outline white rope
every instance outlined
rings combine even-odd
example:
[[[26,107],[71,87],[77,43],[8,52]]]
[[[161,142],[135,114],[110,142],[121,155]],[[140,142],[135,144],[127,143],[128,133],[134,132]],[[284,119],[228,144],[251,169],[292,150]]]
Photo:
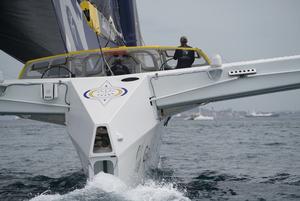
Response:
[[[250,65],[259,64],[269,63],[285,61],[298,60],[300,60],[300,55],[296,55],[292,56],[288,56],[272,58],[266,59],[262,59],[247,61],[238,62],[230,63],[223,64],[222,67],[234,67]]]

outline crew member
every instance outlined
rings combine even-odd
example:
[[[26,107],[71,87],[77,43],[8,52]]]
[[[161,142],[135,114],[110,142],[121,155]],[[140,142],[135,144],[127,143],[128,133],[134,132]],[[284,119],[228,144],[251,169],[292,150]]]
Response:
[[[119,75],[130,74],[130,72],[127,66],[123,64],[122,65],[122,60],[118,58],[118,60],[117,58],[111,67],[110,67],[113,74],[114,75]],[[109,70],[107,73],[108,77],[109,75],[110,77],[111,73]]]
[[[191,67],[195,59],[195,55],[194,51],[190,50],[183,50],[177,49],[173,57],[176,60],[178,60],[177,64],[176,69],[185,68]],[[192,47],[187,45],[188,40],[187,37],[183,36],[180,39],[180,43],[182,44],[178,47],[183,48],[190,48]]]

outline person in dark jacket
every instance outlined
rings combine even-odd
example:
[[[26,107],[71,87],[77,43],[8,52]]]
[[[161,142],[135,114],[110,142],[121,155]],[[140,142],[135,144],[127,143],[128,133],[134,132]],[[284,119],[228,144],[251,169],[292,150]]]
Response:
[[[195,59],[195,55],[194,51],[190,50],[182,50],[178,49],[177,51],[176,49],[174,56],[172,57],[176,60],[178,60],[177,64],[176,69],[185,68],[191,67]],[[180,39],[180,43],[182,44],[178,47],[187,48],[191,48],[191,46],[188,46],[187,43],[188,42],[187,37],[183,36]]]
[[[120,59],[116,59],[112,66],[111,65],[111,70],[113,73],[113,75],[119,75],[130,74],[130,72],[127,66],[123,64],[122,65],[122,60]],[[108,77],[109,75],[110,77],[111,73],[109,70],[107,73]]]

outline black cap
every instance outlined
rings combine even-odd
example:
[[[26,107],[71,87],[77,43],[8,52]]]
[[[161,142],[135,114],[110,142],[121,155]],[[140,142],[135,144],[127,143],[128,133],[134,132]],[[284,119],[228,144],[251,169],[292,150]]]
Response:
[[[180,39],[180,42],[183,43],[187,43],[188,41],[188,40],[186,36],[182,36]]]

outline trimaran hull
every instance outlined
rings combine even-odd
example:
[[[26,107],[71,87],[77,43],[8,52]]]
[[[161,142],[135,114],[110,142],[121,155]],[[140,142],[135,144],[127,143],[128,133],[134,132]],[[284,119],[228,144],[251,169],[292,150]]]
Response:
[[[103,77],[74,78],[7,80],[0,84],[0,114],[31,115],[31,118],[66,125],[69,134],[81,161],[85,173],[91,178],[100,171],[106,172],[117,176],[128,183],[135,183],[141,179],[149,169],[157,166],[161,133],[170,116],[190,108],[211,102],[300,88],[300,69],[292,66],[278,69],[268,66],[262,66],[253,70],[254,65],[259,64],[300,59],[299,56],[220,65],[214,67],[208,66],[176,70],[160,71],[119,76]],[[102,14],[97,9],[93,20],[101,19],[102,32],[98,35],[89,27],[86,20],[91,17],[85,15],[79,4],[88,2],[75,0],[67,1],[50,0],[48,1],[3,1],[1,8],[2,23],[6,29],[1,29],[1,49],[23,62],[33,58],[48,56],[65,52],[84,50],[106,46],[119,46],[126,45],[133,46],[142,44],[137,17],[135,0],[93,1],[103,10]],[[31,29],[32,25],[40,24],[39,29]],[[28,30],[32,31],[22,38],[18,37],[24,33],[28,33]],[[115,8],[109,11],[104,8]],[[50,12],[40,12],[44,9]]]
[[[36,119],[40,116],[54,115],[64,117],[65,122],[59,122],[66,125],[69,134],[79,156],[85,173],[91,178],[96,174],[101,171],[115,175],[128,183],[135,183],[141,180],[148,169],[157,167],[160,141],[163,127],[171,116],[190,108],[211,102],[300,88],[300,71],[295,67],[285,68],[285,71],[272,71],[272,66],[260,67],[255,74],[245,75],[232,73],[242,68],[234,64],[225,64],[221,67],[203,67],[125,75],[119,76],[79,78],[18,80],[6,81],[0,85],[0,114],[34,115]],[[280,61],[296,59],[300,59],[297,55],[297,57],[279,58]],[[263,61],[252,61],[252,65],[258,64]],[[53,99],[49,100],[48,94],[54,94]],[[271,59],[262,62],[273,62],[278,60]],[[106,136],[106,140],[103,146],[103,140]],[[100,138],[100,149],[98,146]]]

